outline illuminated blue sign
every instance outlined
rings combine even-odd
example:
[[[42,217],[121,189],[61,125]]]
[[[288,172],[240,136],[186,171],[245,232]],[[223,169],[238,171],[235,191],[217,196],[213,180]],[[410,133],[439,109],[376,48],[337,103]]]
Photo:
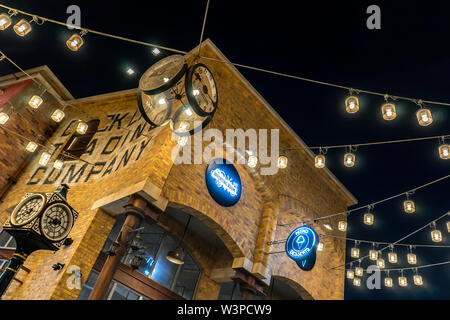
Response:
[[[232,206],[239,201],[241,194],[241,182],[240,177],[235,167],[224,159],[214,159],[209,164],[207,168],[205,177],[207,188],[212,198],[220,205],[226,207]]]
[[[315,263],[316,259],[316,250],[318,243],[318,237],[315,231],[311,227],[307,226],[303,226],[296,229],[291,233],[287,239],[285,246],[286,253],[291,259],[295,261],[300,268],[307,271],[312,269]]]

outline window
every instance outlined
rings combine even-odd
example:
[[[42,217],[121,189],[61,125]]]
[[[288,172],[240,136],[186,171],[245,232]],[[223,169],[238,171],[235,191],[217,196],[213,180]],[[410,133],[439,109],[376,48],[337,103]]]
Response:
[[[0,270],[4,270],[8,264],[8,260],[2,259],[0,259]]]
[[[100,122],[98,119],[87,122],[88,128],[86,134],[79,134],[76,132],[70,135],[66,141],[63,145],[63,152],[71,155],[78,158],[87,151],[89,144],[96,133]],[[62,158],[67,161],[74,160],[73,157],[67,156],[62,155]]]
[[[16,247],[16,243],[13,237],[8,233],[4,231],[0,231],[0,248],[7,249],[15,249]]]

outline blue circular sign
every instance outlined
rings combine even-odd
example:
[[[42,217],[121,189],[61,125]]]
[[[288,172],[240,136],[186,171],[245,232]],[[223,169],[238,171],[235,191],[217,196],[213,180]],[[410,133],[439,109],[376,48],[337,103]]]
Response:
[[[311,227],[307,226],[302,226],[297,228],[291,233],[287,239],[285,246],[286,253],[290,258],[298,263],[309,258],[311,255],[315,254],[316,249],[318,242],[318,237],[315,231]]]
[[[225,159],[218,158],[211,161],[207,167],[205,177],[207,188],[212,198],[221,206],[228,207],[235,205],[239,201],[241,194],[241,179],[235,167]]]

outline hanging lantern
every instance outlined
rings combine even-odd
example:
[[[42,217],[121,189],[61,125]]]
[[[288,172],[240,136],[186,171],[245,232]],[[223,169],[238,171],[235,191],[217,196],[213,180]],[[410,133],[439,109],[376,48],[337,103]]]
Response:
[[[84,42],[81,36],[77,34],[73,34],[66,42],[67,47],[71,50],[74,51],[78,51],[80,47],[84,44]]]
[[[354,275],[355,275],[353,270],[347,270],[347,278],[350,279],[354,279]]]
[[[22,37],[26,35],[30,32],[31,32],[32,28],[29,22],[28,23],[25,19],[21,19],[13,28],[17,35],[22,36]]]
[[[416,264],[417,262],[417,257],[416,255],[412,253],[408,253],[407,258],[408,263],[411,264]]]
[[[398,258],[396,253],[392,252],[391,252],[389,253],[388,254],[388,261],[391,263],[396,263],[398,262]]]
[[[10,16],[4,13],[3,13],[1,14],[0,15],[0,30],[4,30],[8,28],[11,24],[11,20]]]
[[[345,103],[346,107],[346,111],[349,113],[354,113],[358,112],[359,108],[359,101],[357,97],[352,95],[346,98]]]
[[[88,129],[88,125],[87,123],[83,121],[79,121],[79,122],[76,129],[77,133],[81,134],[85,134],[86,133]]]
[[[418,275],[414,275],[414,284],[418,286],[422,286],[423,285],[423,281],[422,276]]]
[[[421,108],[421,109],[417,111],[416,115],[420,126],[426,126],[430,125],[433,121],[431,113],[429,109]]]
[[[39,162],[40,165],[42,166],[46,166],[48,163],[51,157],[51,155],[49,153],[45,152],[44,151],[41,155]]]
[[[58,170],[60,170],[63,166],[64,165],[63,161],[56,159],[58,160],[55,160],[53,167]]]
[[[365,215],[364,213],[364,220],[363,220],[366,225],[373,225],[374,221],[374,215],[370,213],[366,213]]]
[[[29,101],[28,103],[30,107],[36,109],[43,103],[43,99],[39,96],[38,95],[34,95]]]
[[[379,258],[378,260],[377,258],[377,267],[381,269],[385,268],[385,260],[383,258]]]
[[[358,288],[361,284],[361,280],[362,279],[358,278],[355,277],[353,281],[353,285],[356,286],[358,286]]]
[[[414,213],[415,211],[415,205],[414,201],[410,200],[406,200],[406,202],[405,200],[403,204],[404,206],[404,211],[407,213]]]
[[[254,168],[256,167],[258,162],[258,158],[256,156],[252,155],[251,154],[248,158],[247,164],[250,168]]]
[[[9,119],[9,115],[3,112],[0,112],[0,124],[2,125],[6,123]]]
[[[28,152],[32,153],[37,149],[38,145],[34,142],[31,141],[27,144],[26,149]]]
[[[56,122],[61,122],[65,116],[65,114],[62,110],[58,109],[56,109],[51,116],[52,117],[50,118]]]
[[[315,167],[318,168],[324,168],[325,166],[326,160],[324,155],[316,155],[315,160]]]
[[[450,159],[450,145],[444,144],[439,147],[439,155],[441,159]]]
[[[354,246],[351,250],[351,257],[354,258],[359,258],[360,254],[360,249],[355,247]]]
[[[338,229],[343,232],[347,231],[347,222],[345,221],[339,221],[338,224]]]
[[[407,278],[402,276],[398,278],[398,281],[400,286],[405,287],[408,285]]]
[[[287,157],[283,156],[279,156],[278,161],[278,168],[283,169],[287,167],[288,160]]]
[[[433,242],[442,242],[442,235],[441,231],[437,230],[433,230],[431,233],[431,237]]]
[[[344,165],[347,167],[353,167],[355,163],[355,155],[352,153],[346,153],[344,156]]]
[[[393,279],[389,277],[387,277],[384,279],[384,283],[386,287],[390,287],[389,288],[393,286]]]
[[[397,114],[396,113],[396,108],[394,104],[390,103],[385,103],[382,107],[382,113],[383,119],[387,120],[388,121],[395,119]]]
[[[355,270],[355,276],[362,277],[364,272],[363,268],[359,267],[356,267]]]
[[[161,51],[157,48],[154,48],[152,51],[153,55],[157,56],[158,55],[159,55]]]
[[[317,250],[319,251],[323,251],[324,246],[323,242],[319,242],[318,245]]]
[[[378,251],[374,250],[370,250],[369,255],[370,260],[374,261],[378,260]]]

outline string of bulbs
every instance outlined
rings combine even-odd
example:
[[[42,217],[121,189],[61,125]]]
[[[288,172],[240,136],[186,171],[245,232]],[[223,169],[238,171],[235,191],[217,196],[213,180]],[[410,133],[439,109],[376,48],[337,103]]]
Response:
[[[329,219],[336,216],[349,216],[353,212],[358,211],[366,208],[368,212],[364,216],[364,223],[367,225],[372,225],[374,222],[374,215],[371,213],[375,206],[381,203],[383,203],[402,196],[407,197],[403,204],[403,208],[406,213],[415,213],[415,205],[414,201],[410,199],[411,195],[415,193],[416,191],[450,178],[450,174],[421,185],[407,191],[379,200],[375,202],[352,209],[350,209],[344,212],[340,212],[320,217],[318,217],[298,222],[279,224],[277,225],[283,227],[288,226],[295,225],[293,224],[302,225],[309,224],[314,222],[315,223],[319,221]],[[325,223],[324,227],[329,230],[334,230],[330,223]],[[341,223],[341,230],[344,226],[345,224]]]

